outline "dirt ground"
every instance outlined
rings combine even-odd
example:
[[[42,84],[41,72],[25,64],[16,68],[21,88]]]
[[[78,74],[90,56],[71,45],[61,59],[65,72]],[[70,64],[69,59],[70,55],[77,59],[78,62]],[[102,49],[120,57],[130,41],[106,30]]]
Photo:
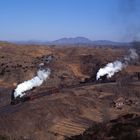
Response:
[[[108,125],[113,126],[110,120],[115,120],[122,117],[127,124],[129,122],[128,118],[124,118],[125,115],[132,114],[131,121],[135,120],[138,124],[135,130],[138,135],[140,131],[139,119],[140,113],[140,83],[138,75],[140,71],[140,62],[138,61],[130,65],[124,70],[116,74],[111,81],[101,82],[96,82],[96,74],[99,68],[102,67],[108,63],[118,59],[120,60],[126,53],[127,48],[101,47],[96,46],[90,47],[66,47],[26,45],[18,45],[6,43],[0,43],[0,139],[9,140],[62,140],[76,137],[85,133],[96,124],[100,128],[101,125],[105,123],[106,128]],[[10,105],[11,94],[12,90],[16,88],[17,85],[25,80],[31,79],[36,73],[40,63],[44,63],[44,62],[48,56],[53,56],[52,60],[49,64],[45,64],[45,68],[51,68],[51,76],[43,85],[29,92],[31,100],[25,102],[21,102],[15,105]],[[111,137],[105,135],[110,132],[103,133],[103,129],[96,134],[103,135],[106,139]],[[94,129],[92,129],[91,135],[94,133]],[[122,119],[117,121],[122,123]]]

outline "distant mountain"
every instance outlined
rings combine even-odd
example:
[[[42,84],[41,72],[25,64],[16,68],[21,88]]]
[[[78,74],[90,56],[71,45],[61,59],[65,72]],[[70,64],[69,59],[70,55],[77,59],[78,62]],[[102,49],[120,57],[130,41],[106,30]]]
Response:
[[[60,44],[58,45],[63,44],[90,44],[93,42],[89,39],[84,37],[77,37],[73,38],[62,38],[58,40],[52,41],[51,44]]]
[[[116,42],[108,40],[98,40],[91,42],[96,45],[113,45],[118,46],[123,45],[127,45],[129,43],[121,42]]]
[[[111,45],[115,46],[126,45],[129,43],[117,42],[116,42],[108,40],[97,40],[93,41],[87,38],[83,37],[77,37],[73,38],[61,38],[61,39],[50,42],[51,44],[58,45],[72,45],[70,44],[74,45],[79,44],[94,45]]]
[[[22,44],[26,44],[30,45],[31,44],[44,45],[49,43],[49,41],[45,41],[35,40],[30,40],[26,41],[12,41],[13,43]]]

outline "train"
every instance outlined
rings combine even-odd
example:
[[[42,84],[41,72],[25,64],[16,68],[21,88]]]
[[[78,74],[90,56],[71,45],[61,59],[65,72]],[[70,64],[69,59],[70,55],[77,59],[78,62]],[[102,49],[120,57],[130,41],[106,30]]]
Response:
[[[36,94],[30,94],[30,95],[27,93],[23,96],[21,97],[19,96],[15,98],[14,94],[15,90],[12,90],[11,95],[11,105],[15,105],[19,103],[25,102],[27,101],[36,99],[41,97],[50,95],[56,93],[57,93],[65,89],[69,89],[79,87],[90,85],[94,85],[104,83],[110,83],[115,82],[115,81],[111,79],[107,79],[107,75],[103,76],[98,80],[96,80],[86,79],[85,81],[78,83],[80,84],[66,86],[62,86],[55,88],[57,87],[53,88],[55,87],[47,88],[47,90],[46,91],[40,92]],[[26,92],[31,92],[30,93],[36,88],[34,88],[31,90]]]
[[[19,103],[24,102],[30,100],[30,96],[25,95],[22,97],[19,96],[15,98],[14,94],[15,90],[12,90],[11,95],[11,103],[9,104],[14,105],[15,105]]]
[[[56,93],[57,93],[61,90],[58,88],[50,88],[45,91],[40,92],[35,94],[31,94],[27,93],[23,96],[21,97],[19,96],[15,98],[14,94],[15,90],[12,90],[11,95],[11,103],[9,104],[14,105],[21,103],[31,100],[34,100],[42,97]],[[31,90],[27,92],[33,92]]]

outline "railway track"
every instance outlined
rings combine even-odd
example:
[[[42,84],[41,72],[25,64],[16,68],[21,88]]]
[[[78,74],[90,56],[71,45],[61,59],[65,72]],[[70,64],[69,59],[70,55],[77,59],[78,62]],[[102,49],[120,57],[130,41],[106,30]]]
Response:
[[[62,92],[64,91],[76,88],[80,88],[92,85],[96,86],[100,86],[103,85],[101,86],[110,84],[113,85],[117,84],[114,82],[98,83],[96,82],[97,83],[93,82],[95,83],[92,82],[90,83],[81,83],[76,85],[72,85],[64,87],[56,88],[51,88],[46,90],[42,92],[36,93],[38,94],[33,94],[30,96],[30,100],[32,100],[37,99],[42,97],[47,96],[54,94],[56,94],[60,92],[64,93]]]
[[[29,96],[28,94],[25,98],[21,98],[18,102],[13,105],[10,104],[10,103],[4,106],[0,107],[0,114],[5,112],[6,113],[11,113],[16,111],[19,110],[24,103],[25,102],[26,102],[34,100],[41,98],[43,98],[45,96],[49,96],[53,94],[57,94],[61,92],[62,94],[66,93],[62,91],[64,91],[76,88],[80,88],[88,86],[92,86],[91,85],[95,87],[109,85],[116,85],[116,82],[109,82],[103,83],[95,82],[91,82],[89,83],[82,83],[75,85],[68,86],[56,88],[50,88],[48,89],[37,93],[33,91],[32,90]],[[132,85],[133,86],[136,82],[132,82],[130,85],[130,86]],[[137,83],[136,86],[139,85],[140,85],[140,82],[137,82]]]
[[[30,94],[31,95],[26,94],[28,95],[22,98],[20,98],[13,103],[10,103],[6,105],[0,107],[0,116],[3,116],[4,115],[13,113],[21,109],[22,105],[26,102],[34,100],[41,98],[44,98],[42,97],[47,96],[61,92],[61,91],[70,89],[75,88],[91,85],[95,84],[93,83],[87,83],[89,84],[85,83],[87,84],[82,83],[82,84],[68,86],[66,87],[54,88],[50,88],[44,91],[33,94],[35,93],[32,90]]]

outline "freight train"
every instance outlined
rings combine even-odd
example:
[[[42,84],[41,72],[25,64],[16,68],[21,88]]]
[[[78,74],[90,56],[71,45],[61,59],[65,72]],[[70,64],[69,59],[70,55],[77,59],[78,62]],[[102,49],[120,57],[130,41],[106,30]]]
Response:
[[[20,97],[21,96],[15,97],[14,94],[15,90],[12,90],[11,97],[11,105],[15,105],[19,103],[24,102],[31,100],[32,100],[45,96],[52,94],[57,93],[63,90],[64,89],[70,89],[74,88],[79,87],[90,85],[94,85],[104,83],[110,83],[115,82],[115,80],[109,79],[108,80],[107,75],[103,76],[101,76],[99,80],[93,80],[93,78],[89,79],[85,79],[85,81],[81,82],[80,83],[75,85],[63,86],[56,88],[53,87],[48,89],[44,92],[41,92],[37,94],[33,94],[29,95],[27,92],[24,96]],[[32,91],[36,88],[32,88],[34,89],[30,90],[30,94],[31,92]]]
[[[35,94],[31,94],[30,96],[27,92],[24,96],[21,97],[19,96],[15,98],[14,94],[15,90],[12,90],[11,95],[11,105],[15,105],[19,103],[25,102],[31,100],[37,99],[42,97],[56,93],[57,93],[61,90],[58,88],[51,88],[47,89],[48,90]],[[32,90],[29,91],[32,92],[33,88]]]
[[[15,105],[22,102],[26,102],[27,101],[36,99],[41,97],[46,96],[57,93],[65,89],[66,91],[66,89],[70,89],[74,88],[79,87],[90,85],[97,85],[103,83],[114,83],[116,82],[115,78],[108,79],[107,76],[108,75],[103,75],[105,76],[101,76],[99,80],[95,80],[95,78],[84,79],[86,80],[79,83],[80,84],[66,86],[62,86],[57,88],[55,87],[49,88],[45,91],[35,94],[32,94],[30,95],[27,93],[22,97],[19,96],[15,98],[14,94],[15,90],[12,90],[11,95],[11,105]],[[140,80],[140,73],[136,73],[135,75],[132,76],[139,78],[137,79]],[[34,88],[31,90],[30,89],[30,94],[32,90],[36,89]]]

